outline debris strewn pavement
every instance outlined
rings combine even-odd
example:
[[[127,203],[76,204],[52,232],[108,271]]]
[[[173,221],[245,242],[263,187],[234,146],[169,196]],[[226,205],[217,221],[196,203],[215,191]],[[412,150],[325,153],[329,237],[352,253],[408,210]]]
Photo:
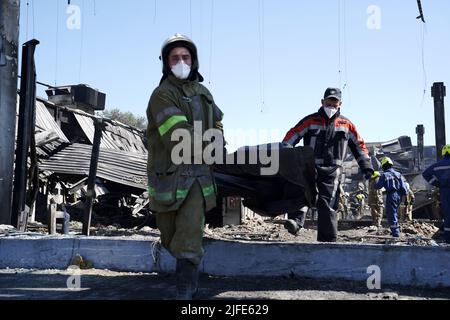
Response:
[[[283,225],[284,220],[280,218],[271,219],[267,219],[259,217],[247,217],[241,225],[227,226],[211,229],[206,227],[205,236],[215,239],[254,241],[288,242],[311,243],[316,242],[317,232],[315,223],[310,221],[307,226],[296,235],[289,234]],[[441,237],[440,230],[431,222],[413,221],[401,223],[402,235],[397,239],[390,236],[391,232],[387,226],[382,227],[370,226],[362,227],[357,225],[360,222],[353,222],[355,224],[352,229],[348,227],[338,232],[338,243],[360,243],[387,244],[392,243],[410,245],[423,245],[427,246],[442,245],[446,245]],[[346,222],[346,224],[351,224],[352,222]]]
[[[148,273],[136,273],[116,272],[105,270],[39,270],[10,269],[0,271],[0,299],[15,300],[36,300],[40,299],[51,300],[95,300],[99,299],[112,300],[172,300],[175,294],[175,277],[171,275]],[[450,299],[450,289],[438,289],[416,288],[401,286],[384,286],[379,290],[368,290],[365,282],[357,282],[338,280],[314,279],[291,277],[244,277],[219,277],[202,274],[199,283],[200,289],[199,300],[243,300],[247,299],[262,300],[431,300]]]

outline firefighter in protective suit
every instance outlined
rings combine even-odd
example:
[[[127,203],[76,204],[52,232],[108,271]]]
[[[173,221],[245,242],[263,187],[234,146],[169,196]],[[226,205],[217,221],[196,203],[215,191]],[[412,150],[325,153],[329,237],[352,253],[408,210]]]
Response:
[[[382,190],[377,189],[374,187],[375,183],[375,180],[371,179],[369,183],[369,191],[368,204],[371,210],[372,222],[374,226],[381,227],[381,225],[383,217],[383,206],[384,208],[383,202],[384,202]]]
[[[199,72],[199,64],[196,45],[189,38],[180,34],[175,34],[163,43],[161,53],[163,75],[160,84],[152,93],[147,110],[148,126],[147,130],[148,142],[148,172],[150,208],[156,215],[157,226],[161,233],[161,243],[176,259],[176,279],[177,299],[190,300],[197,293],[199,265],[204,254],[202,243],[205,218],[205,213],[216,206],[216,189],[211,166],[205,163],[203,156],[205,145],[202,138],[206,130],[215,129],[222,133],[222,113],[215,103],[210,92],[201,83],[203,79]],[[181,141],[189,147],[181,152],[177,149]]]
[[[440,200],[443,213],[444,217],[444,234],[446,243],[450,244],[450,145],[443,146],[442,152],[443,160],[439,161],[428,168],[422,174],[425,179],[432,185],[440,188]]]
[[[391,230],[392,236],[396,238],[400,237],[400,227],[398,222],[399,210],[402,197],[407,194],[408,190],[406,186],[406,181],[400,173],[393,169],[393,161],[389,157],[385,157],[381,160],[381,164],[383,171],[381,174],[377,171],[371,176],[375,181],[374,187],[377,189],[385,188],[386,192],[386,214]]]
[[[411,221],[413,220],[412,215],[413,211],[413,207],[415,200],[415,196],[413,191],[408,183],[406,183],[406,184],[408,191],[407,195],[404,198],[404,200],[401,206],[401,216],[400,220],[403,221]]]
[[[358,204],[356,212],[355,219],[360,220],[363,216],[364,212],[365,200],[365,195],[362,193],[360,193],[356,195],[356,199]]]

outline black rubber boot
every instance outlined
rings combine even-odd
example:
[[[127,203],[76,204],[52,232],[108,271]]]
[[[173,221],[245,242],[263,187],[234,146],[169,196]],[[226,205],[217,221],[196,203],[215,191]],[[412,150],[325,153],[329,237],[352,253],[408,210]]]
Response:
[[[300,227],[296,221],[292,219],[288,219],[284,224],[284,226],[290,234],[295,235],[299,232],[300,228]]]
[[[177,259],[176,270],[176,292],[177,290],[176,300],[192,300],[198,291],[198,266],[192,263],[186,259]]]
[[[294,235],[297,235],[300,230],[304,227],[306,216],[308,209],[307,207],[303,207],[303,208],[295,212],[291,213],[288,214],[288,220],[284,223],[284,227],[286,228],[288,232]]]

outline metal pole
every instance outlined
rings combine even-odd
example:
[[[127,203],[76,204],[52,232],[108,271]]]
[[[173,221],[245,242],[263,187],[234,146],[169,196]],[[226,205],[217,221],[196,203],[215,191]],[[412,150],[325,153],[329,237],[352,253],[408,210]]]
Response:
[[[416,127],[417,141],[417,167],[420,171],[422,168],[422,166],[424,158],[424,139],[425,129],[423,125],[419,125]]]
[[[444,98],[446,95],[446,88],[443,82],[433,83],[432,92],[432,96],[434,99],[435,123],[436,147],[437,159],[438,161],[442,159],[442,155],[441,150],[446,145],[445,126],[445,121]]]
[[[94,200],[96,196],[95,191],[95,183],[97,171],[100,149],[103,128],[104,124],[103,120],[94,119],[95,130],[91,156],[90,168],[87,186],[87,198],[86,198],[83,221],[83,235],[90,236],[90,230],[92,211],[93,200]]]
[[[26,225],[28,212],[25,213],[26,198],[27,192],[28,168],[27,161],[31,142],[34,141],[35,125],[36,75],[34,60],[34,53],[39,41],[35,40],[31,40],[22,45],[22,63],[20,91],[19,114],[16,148],[16,153],[14,176],[14,187],[13,202],[11,220],[11,224],[15,226],[23,232]]]
[[[0,224],[11,224],[11,215],[12,199],[14,151],[16,120],[17,92],[18,56],[19,22],[20,3],[19,0],[2,0],[0,3],[0,202],[1,206],[0,215]]]

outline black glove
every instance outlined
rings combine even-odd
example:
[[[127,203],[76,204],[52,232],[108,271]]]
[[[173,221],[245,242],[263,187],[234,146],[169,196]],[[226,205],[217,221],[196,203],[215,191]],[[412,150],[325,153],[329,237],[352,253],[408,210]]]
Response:
[[[372,176],[374,174],[374,170],[370,168],[366,169],[363,170],[364,178],[367,180],[369,180]]]

